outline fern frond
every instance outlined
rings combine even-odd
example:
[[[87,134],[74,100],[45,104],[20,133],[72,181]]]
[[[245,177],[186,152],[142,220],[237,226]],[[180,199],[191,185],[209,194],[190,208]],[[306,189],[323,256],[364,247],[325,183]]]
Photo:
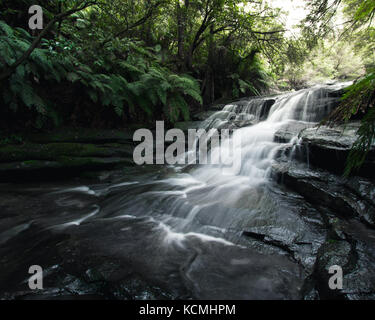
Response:
[[[0,21],[0,29],[1,33],[7,36],[8,37],[14,36],[12,35],[14,34],[13,30],[5,21],[1,20]]]

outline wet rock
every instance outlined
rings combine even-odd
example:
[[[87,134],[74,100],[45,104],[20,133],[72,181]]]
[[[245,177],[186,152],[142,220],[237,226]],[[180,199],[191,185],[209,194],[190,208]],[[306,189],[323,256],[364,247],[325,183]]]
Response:
[[[221,130],[230,130],[230,131],[245,127],[251,126],[255,124],[257,122],[250,120],[236,120],[232,121],[221,121],[219,125],[215,126],[216,129],[220,131]]]
[[[315,124],[291,120],[280,128],[275,134],[275,142],[284,143],[289,143],[293,138],[298,137],[301,131],[307,128],[311,128],[311,127],[315,126]]]
[[[233,106],[236,113],[239,114],[244,112],[248,114],[249,112],[255,115],[259,121],[265,120],[268,116],[272,106],[274,105],[276,101],[274,98],[266,97],[254,97],[235,102],[231,102],[228,106]]]
[[[184,122],[178,122],[174,124],[174,128],[179,129],[185,132],[186,134],[189,129],[196,129],[194,130],[201,129],[202,127],[202,121],[186,121]]]
[[[43,133],[29,134],[25,139],[31,142],[44,144],[49,143],[91,143],[95,144],[118,143],[131,143],[133,139],[132,139],[135,129],[125,129],[109,130],[101,129],[101,130],[85,128],[71,128],[60,128],[48,133]],[[144,127],[141,124],[140,127]]]
[[[218,112],[216,111],[221,111],[225,106],[226,104],[221,103],[219,104],[214,104],[210,106],[209,105],[209,110],[211,111]]]
[[[304,165],[294,164],[290,163],[275,163],[272,168],[273,173],[276,179],[288,187],[302,195],[310,202],[314,204],[323,205],[333,210],[336,215],[341,217],[348,218],[356,217],[370,226],[375,228],[375,208],[372,201],[367,200],[374,192],[375,186],[369,181],[365,179],[346,179],[342,178],[323,170],[317,169],[309,169]],[[353,190],[357,184],[363,185],[360,193]]]
[[[265,99],[264,104],[263,102],[262,109],[260,115],[260,120],[265,120],[268,116],[272,106],[275,104],[276,100],[271,98],[272,99]]]
[[[255,124],[257,122],[253,120],[235,120],[234,123],[237,128],[241,128],[251,126]]]
[[[82,158],[87,157],[107,158],[112,157],[120,157],[124,156],[128,157],[132,157],[133,147],[132,145],[114,144],[109,144],[99,145],[80,143],[52,143],[44,144],[26,143],[22,145],[9,145],[0,147],[0,163],[21,162],[31,160],[38,160],[55,161],[61,157],[78,157]]]
[[[204,121],[217,112],[218,111],[204,111],[197,114],[194,114],[192,117],[193,120],[196,121]],[[219,110],[221,110],[220,108]]]
[[[86,171],[112,169],[116,169],[116,167],[134,165],[133,159],[129,158],[118,158],[114,157],[110,158],[100,158],[92,157],[88,158],[74,157],[60,157],[54,161],[32,160],[19,162],[4,163],[0,163],[0,181],[3,182],[34,180],[47,180],[70,177],[79,175]]]
[[[331,219],[330,224],[337,237],[333,235],[319,250],[315,273],[317,288],[322,299],[374,300],[375,295],[375,276],[372,271],[375,264],[375,231],[369,229],[358,221],[352,220],[348,221]],[[335,265],[340,266],[343,271],[343,286],[342,290],[331,290],[328,285],[328,280],[332,275],[328,273],[329,268]]]
[[[321,299],[335,299],[343,298],[343,294],[338,290],[331,290],[329,287],[329,279],[333,275],[329,273],[329,269],[333,266],[338,266],[346,270],[347,270],[347,266],[351,263],[351,255],[352,249],[350,244],[345,241],[341,241],[331,240],[323,245],[319,250],[316,265],[315,275],[317,278],[317,286]]]
[[[346,163],[347,158],[354,142],[356,141],[357,137],[356,133],[360,124],[359,122],[353,122],[346,125],[343,125],[332,128],[324,126],[317,128],[309,128],[300,132],[300,137],[304,146],[308,147],[309,160],[312,164],[339,174],[343,173]],[[366,177],[375,178],[375,143],[363,166],[358,173],[359,174]]]
[[[268,210],[250,215],[246,228],[243,231],[243,236],[253,240],[250,244],[262,253],[275,254],[283,254],[289,256],[304,267],[305,277],[308,277],[313,271],[316,255],[319,248],[324,242],[327,235],[326,227],[320,212],[307,203],[304,198],[293,192],[286,190],[276,192],[272,191],[268,196],[261,200],[267,203]],[[272,247],[272,252],[268,249]]]
[[[121,166],[128,165],[133,165],[133,145],[129,144],[109,143],[105,144],[71,143],[55,143],[39,144],[27,142],[21,145],[8,145],[0,147],[0,181],[21,181],[33,179],[46,180],[56,178],[76,176],[86,171],[93,171],[109,169],[115,169]]]
[[[0,280],[3,285],[0,290],[0,298],[13,299],[84,299],[90,297],[102,299],[174,299],[178,298],[215,299],[300,299],[299,291],[302,284],[301,271],[297,264],[282,256],[270,256],[259,254],[254,250],[243,248],[218,240],[209,240],[194,233],[175,238],[157,222],[147,218],[133,219],[118,218],[91,220],[79,226],[72,226],[64,228],[45,228],[53,221],[48,222],[47,217],[43,224],[41,219],[27,231],[15,236],[4,246],[0,246]],[[45,271],[45,290],[35,293],[27,289],[27,267],[32,264],[42,265]]]

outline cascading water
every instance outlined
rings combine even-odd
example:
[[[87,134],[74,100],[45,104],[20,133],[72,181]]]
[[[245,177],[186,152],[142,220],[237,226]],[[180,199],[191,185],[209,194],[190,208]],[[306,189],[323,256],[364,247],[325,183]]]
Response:
[[[15,242],[24,246],[35,236],[41,244],[27,250],[39,258],[46,249],[45,257],[50,257],[51,274],[55,273],[55,252],[50,253],[41,240],[52,232],[52,241],[64,257],[60,263],[61,269],[72,267],[70,260],[79,266],[93,263],[86,268],[109,270],[116,264],[115,278],[123,271],[125,279],[142,279],[144,285],[134,288],[134,283],[123,285],[135,291],[135,297],[148,297],[150,285],[161,287],[173,298],[224,299],[301,299],[303,283],[313,271],[317,252],[328,235],[320,213],[297,194],[273,182],[271,175],[272,164],[280,154],[293,152],[298,141],[298,133],[305,128],[314,126],[327,115],[338,104],[337,92],[347,84],[320,86],[295,92],[267,98],[255,98],[229,104],[202,123],[202,129],[221,128],[236,129],[233,134],[239,143],[234,145],[233,156],[240,158],[239,165],[223,172],[219,165],[182,165],[157,167],[149,166],[129,168],[117,182],[65,188],[58,187],[43,194],[37,188],[39,202],[44,204],[42,213],[0,235],[0,244],[14,237]],[[285,141],[277,142],[274,135],[281,129],[287,129],[289,136]],[[211,149],[211,156],[216,157],[222,150],[218,147]],[[64,285],[56,282],[56,288]],[[116,281],[114,291],[118,290]]]
[[[338,98],[331,95],[348,84],[340,84],[332,86],[320,86],[269,98],[257,98],[228,105],[204,121],[202,127],[207,130],[214,128],[234,128],[230,125],[249,120],[253,125],[235,130],[234,135],[239,135],[241,143],[234,146],[234,158],[241,157],[240,166],[232,168],[232,172],[224,174],[221,168],[216,165],[178,166],[169,166],[169,172],[165,177],[146,182],[136,182],[122,188],[123,193],[110,196],[102,210],[102,215],[112,215],[121,212],[125,215],[140,217],[148,216],[170,227],[176,232],[193,232],[222,237],[235,242],[242,231],[254,223],[254,216],[261,212],[262,216],[275,211],[275,205],[267,188],[272,163],[276,155],[286,148],[298,142],[298,132],[285,143],[275,142],[275,133],[281,128],[291,126],[298,122],[300,130],[315,125],[326,116],[336,106]],[[221,152],[220,146],[210,151],[213,156]]]
[[[233,135],[240,135],[240,144],[235,145],[234,158],[241,157],[240,166],[232,169],[232,174],[223,174],[222,168],[212,165],[199,165],[191,169],[176,167],[170,169],[176,172],[172,177],[150,183],[150,191],[140,194],[135,198],[130,198],[123,203],[123,209],[136,215],[145,215],[143,203],[146,196],[153,205],[153,215],[160,213],[159,219],[168,225],[172,225],[175,230],[182,232],[192,231],[216,234],[217,230],[225,232],[229,230],[242,230],[251,218],[249,212],[273,210],[269,205],[268,196],[264,188],[268,181],[272,162],[276,155],[287,146],[297,143],[298,139],[293,137],[285,143],[275,142],[275,133],[281,128],[299,123],[301,129],[313,126],[329,114],[336,105],[338,99],[329,94],[342,88],[348,84],[340,84],[333,86],[319,86],[294,93],[290,93],[271,98],[258,98],[225,106],[223,110],[214,114],[202,124],[204,129],[232,127],[228,124],[244,121],[251,121],[251,126],[237,129]],[[220,146],[210,151],[212,155],[220,153]],[[154,191],[155,185],[158,191]]]

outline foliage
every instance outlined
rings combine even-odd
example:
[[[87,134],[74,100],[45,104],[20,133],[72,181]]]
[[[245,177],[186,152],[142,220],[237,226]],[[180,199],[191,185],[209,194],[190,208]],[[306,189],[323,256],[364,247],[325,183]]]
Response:
[[[360,127],[357,133],[359,137],[354,144],[350,153],[347,160],[347,165],[345,171],[345,175],[348,176],[354,171],[355,171],[362,167],[367,157],[370,150],[374,147],[375,143],[375,109],[373,106],[367,113],[363,119]]]
[[[375,5],[374,1],[370,0],[361,1],[357,0],[342,0],[343,8],[343,13],[348,20],[346,24],[350,27],[345,27],[342,34],[342,38],[353,43],[357,51],[357,54],[361,54],[365,57],[364,60],[367,73],[347,88],[341,102],[340,106],[328,117],[327,121],[331,123],[346,122],[354,117],[361,118],[361,125],[357,133],[358,137],[354,144],[347,160],[347,165],[345,171],[346,176],[359,169],[364,163],[367,156],[374,144],[375,138],[375,76],[373,51],[374,45],[374,38],[373,19],[375,12]],[[322,10],[320,21],[327,21],[326,12]],[[337,11],[337,5],[342,1],[334,1],[332,5]]]
[[[63,124],[81,124],[91,126],[120,126],[139,122],[152,124],[155,120],[168,120],[171,124],[183,119],[187,120],[191,111],[196,111],[220,98],[235,98],[248,95],[259,95],[267,92],[272,58],[276,55],[275,45],[283,39],[284,26],[276,21],[278,11],[258,1],[222,0],[186,0],[182,1],[158,0],[92,0],[51,1],[47,0],[4,0],[0,5],[0,70],[11,70],[10,76],[2,82],[0,101],[5,107],[0,111],[3,122],[20,126],[46,128]],[[28,31],[22,28],[27,25],[28,9],[31,4],[41,5],[44,10],[45,25],[52,24],[48,32]],[[85,3],[93,4],[61,18],[55,18]],[[15,70],[11,68],[31,47],[33,51]],[[39,39],[42,33],[42,39],[34,47],[35,39]]]
[[[36,49],[30,57],[29,61],[25,64],[18,67],[3,87],[1,99],[6,106],[14,112],[18,111],[21,105],[25,106],[33,112],[43,116],[50,117],[56,120],[54,112],[49,101],[42,98],[35,88],[45,79],[53,80],[58,82],[61,81],[61,77],[65,70],[59,61],[50,58],[47,50],[41,49]],[[3,21],[0,21],[0,68],[2,69],[10,65],[30,46],[32,38],[24,29],[18,28],[12,28]],[[39,125],[41,117],[37,117],[36,123]]]
[[[68,82],[85,90],[81,91],[95,104],[111,107],[121,117],[125,109],[134,112],[135,108],[140,107],[148,116],[152,117],[156,107],[160,104],[166,112],[167,119],[173,122],[177,121],[181,113],[187,121],[189,117],[189,109],[185,97],[189,96],[202,104],[198,82],[187,75],[177,75],[157,63],[157,59],[151,50],[144,48],[141,44],[126,39],[117,47],[107,47],[99,58],[91,66],[82,62],[78,54],[81,49],[76,43],[66,40],[55,41],[55,40],[44,41],[44,48],[35,49],[27,63],[18,67],[16,71],[6,83],[7,89],[3,90],[3,103],[16,113],[22,103],[36,114],[36,126],[41,127],[43,123],[43,117],[50,117],[57,126],[60,120],[55,111],[57,107],[44,93],[38,95],[42,83],[48,81],[50,85],[59,85],[63,82]],[[18,28],[14,29],[1,20],[0,25],[0,51],[2,58],[1,67],[12,64],[30,45],[31,37],[25,30]],[[116,50],[122,50],[127,49],[130,53],[126,59],[116,59]]]
[[[345,41],[341,41],[336,38],[319,40],[319,45],[311,50],[302,61],[295,63],[291,63],[286,66],[283,77],[293,87],[305,86],[318,83],[325,82],[329,80],[354,80],[361,76],[365,73],[365,66],[362,58],[358,54],[353,45]]]
[[[354,144],[347,160],[345,175],[348,176],[354,171],[360,169],[365,161],[368,154],[374,144],[375,140],[375,73],[369,73],[351,86],[347,88],[343,96],[341,105],[327,118],[329,123],[335,123],[344,121],[347,122],[354,116],[362,115],[361,125],[357,133],[358,137]]]

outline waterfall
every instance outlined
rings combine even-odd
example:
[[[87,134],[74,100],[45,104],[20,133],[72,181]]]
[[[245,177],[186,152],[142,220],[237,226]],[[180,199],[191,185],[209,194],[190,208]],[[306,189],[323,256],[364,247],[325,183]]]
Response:
[[[161,179],[157,179],[144,184],[133,185],[123,192],[135,195],[131,196],[123,195],[116,205],[116,211],[120,205],[124,214],[139,216],[152,216],[164,224],[172,227],[174,231],[185,233],[196,232],[220,237],[231,230],[242,230],[247,226],[254,223],[259,212],[265,217],[269,214],[275,214],[277,206],[267,188],[271,181],[270,174],[274,159],[288,147],[293,149],[293,145],[298,143],[298,133],[305,128],[314,126],[331,112],[338,102],[338,92],[348,84],[339,84],[328,86],[320,86],[272,97],[251,98],[227,105],[203,122],[202,127],[207,130],[213,128],[233,128],[245,122],[245,126],[234,131],[233,136],[239,136],[240,143],[234,145],[234,157],[240,157],[239,166],[233,168],[224,174],[222,169],[219,165],[169,166],[170,173]],[[290,128],[293,133],[287,141],[279,142],[275,141],[275,133],[282,128]],[[219,146],[211,150],[211,155],[215,156],[222,151]]]
[[[332,111],[338,102],[343,85],[321,86],[276,96],[251,98],[228,104],[201,124],[201,129],[232,128],[232,135],[223,139],[233,140],[233,155],[241,160],[225,171],[222,164],[161,165],[127,166],[108,179],[88,186],[75,183],[52,188],[49,184],[45,193],[39,185],[24,190],[24,194],[31,202],[30,213],[2,235],[0,242],[8,241],[24,252],[33,252],[36,242],[38,250],[33,253],[37,264],[41,256],[50,258],[48,266],[58,266],[47,269],[52,274],[56,287],[65,286],[66,273],[60,273],[67,260],[68,271],[74,262],[91,270],[109,270],[110,278],[123,270],[126,278],[145,279],[145,285],[135,289],[139,298],[149,289],[149,283],[173,293],[173,297],[179,298],[187,293],[193,298],[284,299],[301,297],[303,280],[315,270],[318,251],[327,238],[327,227],[319,210],[298,193],[273,180],[272,170],[277,166],[277,161],[293,161],[293,168],[300,169],[293,153],[299,150],[299,133],[306,128],[314,126]],[[216,157],[229,146],[211,144],[211,156]],[[14,265],[19,266],[19,256],[8,253]],[[27,270],[30,259],[23,260],[22,270]],[[17,209],[18,196],[11,204]],[[302,163],[301,172],[310,171]],[[63,258],[59,266],[54,260]],[[51,245],[45,245],[50,238]]]
[[[233,174],[236,179],[240,176],[246,178],[251,186],[266,182],[272,161],[278,153],[285,145],[299,143],[296,135],[284,143],[275,142],[275,134],[279,129],[291,126],[298,121],[300,130],[316,124],[329,114],[337,105],[338,99],[330,93],[341,89],[348,84],[339,84],[334,86],[318,86],[293,93],[289,93],[272,98],[257,98],[225,106],[223,110],[214,114],[204,122],[205,129],[216,128],[222,128],[235,121],[253,121],[251,126],[237,129],[234,134],[238,136],[241,143],[235,146],[234,157],[241,157],[241,168],[234,168]],[[217,168],[206,166],[202,166],[192,173],[198,180],[206,182],[221,181],[223,178]],[[210,152],[214,155],[220,152],[220,146]],[[274,103],[270,107],[270,102]]]

